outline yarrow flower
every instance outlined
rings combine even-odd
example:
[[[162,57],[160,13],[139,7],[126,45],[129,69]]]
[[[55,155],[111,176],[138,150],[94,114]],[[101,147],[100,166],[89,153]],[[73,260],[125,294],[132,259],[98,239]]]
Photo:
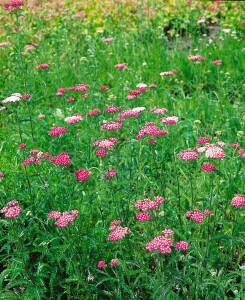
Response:
[[[48,214],[48,218],[52,219],[56,219],[55,225],[59,227],[66,227],[75,220],[76,217],[78,216],[79,212],[78,210],[73,210],[70,212],[66,211],[62,213],[58,211],[53,211]]]
[[[96,150],[95,154],[98,156],[103,157],[107,155],[107,154],[106,150],[102,149],[97,149],[99,150]]]
[[[11,1],[5,4],[4,3],[4,8],[7,9],[12,10],[10,11],[16,10],[20,10],[21,8],[24,4],[24,2],[22,1],[18,1],[18,0],[16,1]]]
[[[78,12],[78,13],[72,16],[72,18],[80,18],[84,16],[84,12]]]
[[[0,43],[0,47],[5,47],[11,45],[11,43],[9,42],[2,42],[4,43]]]
[[[175,231],[168,229],[166,229],[162,231],[162,234],[167,237],[168,236],[173,236],[174,232]]]
[[[123,124],[119,124],[115,122],[107,122],[107,123],[103,125],[100,127],[101,129],[110,130],[117,130],[121,129],[122,125]]]
[[[155,251],[159,251],[163,254],[168,254],[172,252],[172,251],[171,247],[173,243],[172,239],[162,236],[158,236],[154,238],[150,241],[150,242],[146,244],[146,250],[151,251],[149,252]]]
[[[216,168],[214,165],[210,164],[203,164],[201,168],[201,169],[205,171],[210,172],[214,171]]]
[[[155,114],[164,114],[169,111],[165,108],[153,108],[149,110]]]
[[[214,60],[212,63],[212,64],[217,65],[222,65],[222,60]]]
[[[117,64],[116,63],[115,68],[122,69],[126,68],[127,66],[127,64],[125,63],[120,63],[122,64]]]
[[[118,260],[116,259],[112,259],[110,262],[111,267],[112,266],[115,266],[119,264]]]
[[[151,217],[150,214],[143,212],[138,213],[136,215],[136,219],[140,221],[141,222],[149,221],[150,217]]]
[[[189,58],[188,59],[191,61],[204,61],[205,59],[206,58],[199,55],[191,55],[187,57]]]
[[[55,136],[60,135],[66,132],[67,132],[67,128],[61,127],[56,126],[56,127],[51,128],[51,129],[49,133],[50,136]]]
[[[105,112],[110,113],[114,113],[119,111],[123,108],[121,106],[117,107],[113,106],[110,106],[106,108]]]
[[[99,261],[97,265],[99,267],[97,268],[103,269],[107,267],[107,265],[105,261]]]
[[[197,144],[201,144],[206,143],[210,141],[210,137],[206,136],[205,137],[201,137],[197,140]]]
[[[116,176],[116,170],[111,169],[107,171],[104,173],[104,177],[107,181],[108,180]]]
[[[242,145],[237,142],[234,142],[231,144],[231,148],[237,148],[241,146]]]
[[[242,194],[238,194],[232,199],[231,204],[232,206],[237,207],[245,206],[245,196]]]
[[[19,202],[17,200],[13,200],[9,202],[8,201],[7,205],[0,210],[1,213],[4,213],[6,218],[14,218],[18,216],[19,216],[20,213],[22,209],[19,205]]]
[[[205,152],[205,156],[208,158],[215,158],[220,159],[225,158],[226,155],[225,154],[224,150],[214,145],[210,144]]]
[[[3,104],[11,102],[17,102],[21,100],[22,96],[22,95],[18,93],[15,93],[13,94],[9,97],[5,98],[7,99],[2,100],[2,102]]]
[[[164,135],[168,133],[166,130],[160,130],[156,125],[154,122],[148,122],[141,128],[136,137],[136,139],[140,139],[142,138],[146,135],[155,136],[159,136]]]
[[[178,121],[178,117],[174,116],[169,116],[171,117],[161,118],[160,121],[167,124],[168,125],[176,124]]]
[[[95,109],[90,111],[85,115],[90,116],[91,116],[95,115],[100,114],[100,110],[99,109]]]
[[[186,161],[191,160],[195,160],[199,158],[199,155],[195,152],[191,150],[184,150],[184,151],[177,154],[177,156],[181,158],[181,159]]]
[[[58,155],[59,156],[54,156],[50,158],[50,162],[55,164],[58,165],[62,165],[64,166],[69,165],[71,161],[68,153],[67,152],[63,152]]]
[[[109,88],[109,86],[102,86],[101,85],[100,90],[108,90]]]
[[[31,98],[31,95],[30,94],[26,94],[22,96],[22,98],[27,100]]]
[[[0,173],[0,178],[3,178],[5,176],[4,173]]]
[[[80,114],[77,114],[69,117],[67,117],[65,118],[64,121],[69,124],[74,124],[84,119],[82,117]]]
[[[204,220],[204,216],[206,215],[210,215],[211,212],[208,210],[206,210],[203,212],[199,210],[196,209],[192,211],[187,211],[185,215],[187,218],[191,219],[197,223],[202,223]]]
[[[176,250],[180,250],[187,251],[188,249],[188,242],[184,241],[180,241],[176,243],[175,248]]]
[[[49,65],[51,64],[47,63],[42,63],[44,64],[41,64],[35,68],[39,69],[44,69],[49,68]]]
[[[138,200],[136,201],[134,206],[144,212],[146,212],[148,210],[156,210],[158,207],[158,203],[154,201],[152,201],[149,199],[144,199],[142,200]]]
[[[92,174],[90,170],[85,170],[79,169],[81,170],[77,170],[75,173],[78,181],[86,181],[91,174]]]
[[[116,241],[122,239],[127,235],[131,233],[131,230],[127,227],[118,226],[121,222],[120,220],[116,220],[112,222],[109,228],[109,229],[111,232],[108,237],[109,241]]]

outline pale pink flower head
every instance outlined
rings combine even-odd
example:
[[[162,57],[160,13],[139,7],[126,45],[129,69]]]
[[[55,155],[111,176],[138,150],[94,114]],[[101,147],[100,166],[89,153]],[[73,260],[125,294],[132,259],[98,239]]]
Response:
[[[49,68],[50,63],[49,65],[49,63],[44,63],[42,64],[41,64],[35,68],[39,69],[45,69]]]
[[[225,154],[224,150],[214,145],[208,145],[208,147],[206,151],[205,152],[205,156],[208,158],[213,158],[220,159],[225,158],[226,155]]]
[[[156,88],[157,87],[156,84],[150,84],[149,88],[150,87],[152,89]]]
[[[232,199],[231,204],[232,206],[237,207],[245,206],[245,196],[242,194],[238,194]]]
[[[176,243],[175,248],[176,250],[180,250],[187,251],[188,249],[188,242],[184,241],[180,241]]]
[[[110,130],[119,130],[122,126],[122,124],[119,124],[115,122],[107,122],[107,123],[103,125],[100,127],[101,129]]]
[[[85,170],[79,169],[81,170],[77,170],[75,173],[78,181],[86,181],[91,174],[92,174],[90,170]]]
[[[118,260],[116,259],[112,259],[110,262],[111,267],[112,266],[115,266],[119,264]]]
[[[0,47],[5,47],[11,45],[11,43],[9,42],[2,42],[1,44],[0,42]]]
[[[210,164],[203,164],[201,168],[203,170],[209,172],[211,172],[217,169],[216,168],[214,165]]]
[[[18,204],[20,203],[16,200],[13,200],[9,202],[8,201],[7,205],[0,210],[1,213],[4,213],[6,218],[14,218],[18,216],[19,216],[20,213],[22,209],[21,208]]]
[[[174,124],[178,122],[178,117],[174,116],[169,116],[171,117],[161,118],[160,121],[169,125],[170,125]]]
[[[146,250],[151,251],[149,252],[155,251],[159,251],[163,254],[168,254],[172,252],[172,251],[171,247],[173,243],[172,239],[162,236],[158,236],[154,238],[147,244],[146,245]]]
[[[38,117],[38,119],[42,119],[46,117],[45,116],[44,114],[39,114]]]
[[[2,100],[2,103],[6,104],[5,103],[13,102],[17,102],[21,100],[22,96],[22,95],[18,93],[15,93],[13,94],[9,97],[5,98],[7,99]]]
[[[127,227],[125,227],[119,226],[121,222],[120,220],[116,220],[112,222],[109,228],[109,229],[111,232],[108,237],[109,241],[116,241],[122,239],[127,235],[131,233],[131,230]]]
[[[226,143],[221,141],[217,141],[216,144],[222,148],[226,146],[227,144]]]
[[[222,60],[214,60],[212,63],[212,64],[220,66],[221,64],[222,66]]]
[[[105,112],[110,113],[114,113],[119,111],[123,108],[121,106],[117,107],[113,106],[110,106],[106,108]]]
[[[117,64],[116,63],[115,68],[119,69],[123,69],[127,67],[127,64],[125,63],[120,63],[122,64]]]
[[[82,18],[84,16],[84,12],[78,12],[78,13],[72,16],[72,18]]]
[[[142,200],[138,200],[136,201],[134,206],[143,212],[145,212],[149,210],[156,210],[158,207],[158,203],[154,201],[152,201],[149,199],[144,199]]]
[[[173,236],[174,232],[175,231],[168,229],[166,229],[162,231],[162,233],[165,237],[172,236]]]
[[[4,111],[6,108],[7,107],[4,106],[0,107],[0,111]]]
[[[99,261],[97,265],[97,267],[101,269],[104,269],[108,266],[107,265],[105,261]]]
[[[159,196],[155,196],[154,199],[155,202],[159,204],[162,204],[165,200],[163,197]]]
[[[161,72],[160,75],[161,77],[173,75],[174,73],[172,71],[168,71],[166,72]]]
[[[205,59],[206,58],[199,55],[191,55],[187,57],[189,58],[188,59],[191,61],[204,61]]]
[[[67,133],[67,128],[57,126],[52,128],[51,129],[49,133],[50,136],[56,136],[64,134],[66,131]]]
[[[178,154],[176,155],[179,157],[183,160],[187,161],[190,160],[195,160],[199,158],[199,155],[195,152],[191,150],[183,150],[185,151],[181,152]]]
[[[102,41],[105,43],[109,43],[113,41],[114,39],[115,38],[109,37],[105,38],[107,37],[102,37],[101,40]]]
[[[62,213],[58,211],[52,211],[48,214],[48,218],[53,219],[57,219],[61,217],[62,215]]]
[[[155,114],[164,114],[169,111],[165,108],[154,108],[149,110]]]
[[[81,115],[74,115],[69,117],[68,117],[64,119],[65,122],[71,125],[76,123],[84,119],[82,117]]]

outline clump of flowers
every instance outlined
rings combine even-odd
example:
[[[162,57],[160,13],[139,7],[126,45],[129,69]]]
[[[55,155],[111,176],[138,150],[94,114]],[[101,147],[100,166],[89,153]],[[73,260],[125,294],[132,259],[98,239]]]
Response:
[[[107,265],[105,261],[99,261],[97,265],[98,268],[103,269],[107,267]]]
[[[85,170],[79,169],[81,170],[77,170],[75,173],[78,181],[86,181],[91,174],[92,174],[90,170]]]
[[[208,145],[206,150],[205,152],[205,156],[208,158],[213,158],[220,159],[225,158],[226,155],[225,154],[224,150],[219,147],[215,146],[217,145],[209,144],[211,145]]]
[[[123,108],[121,106],[117,107],[113,106],[110,106],[106,108],[105,112],[110,113],[115,113],[121,110]]]
[[[165,108],[153,108],[149,110],[155,114],[164,114],[169,111]]]
[[[242,194],[238,194],[232,199],[231,204],[232,206],[237,207],[245,206],[245,196]]]
[[[167,124],[168,125],[172,125],[177,123],[178,121],[178,117],[174,116],[168,116],[170,117],[162,118],[161,117],[160,121]]]
[[[123,124],[119,124],[115,122],[108,122],[106,123],[100,127],[101,129],[110,130],[108,131],[113,130],[117,130],[121,129],[122,125]]]
[[[160,130],[156,125],[154,122],[148,122],[141,128],[136,137],[136,139],[140,139],[144,137],[145,135],[156,136],[164,135],[168,133],[166,130]]]
[[[80,114],[75,114],[75,115],[68,117],[65,118],[64,121],[69,124],[74,124],[84,119],[82,117]]]
[[[212,63],[212,64],[220,66],[221,64],[222,66],[222,60],[214,60]]]
[[[2,208],[0,212],[5,214],[5,217],[8,218],[14,218],[18,216],[19,216],[20,213],[22,209],[19,205],[19,202],[17,200],[13,200],[9,202],[8,202],[6,206]]]
[[[51,129],[49,133],[50,136],[55,136],[63,134],[63,133],[67,132],[67,128],[63,127],[56,126],[52,128]]]
[[[196,209],[192,211],[187,211],[185,215],[187,218],[191,219],[197,223],[202,223],[204,220],[204,216],[206,215],[210,215],[211,212],[208,210],[206,210],[203,212],[199,210]]]
[[[116,176],[116,170],[112,169],[110,169],[104,173],[104,177],[106,180],[110,180],[112,178]]]
[[[111,232],[108,237],[109,241],[115,241],[123,239],[125,236],[131,233],[131,230],[127,227],[118,226],[122,223],[121,222],[120,220],[116,220],[112,222],[109,228],[109,229]]]
[[[78,210],[73,210],[70,212],[66,211],[62,213],[58,211],[53,211],[48,214],[48,218],[51,219],[56,219],[55,225],[59,227],[66,227],[75,220],[76,217],[78,216],[79,212]]]
[[[189,58],[188,59],[191,61],[204,61],[205,59],[206,58],[199,55],[191,55],[187,57]]]
[[[201,144],[206,143],[210,141],[210,137],[206,136],[205,137],[201,137],[197,140],[197,144]]]
[[[22,96],[22,95],[18,93],[15,93],[13,94],[9,97],[5,98],[7,99],[2,100],[2,102],[3,104],[11,102],[17,102],[21,100]]]
[[[140,222],[149,221],[151,216],[147,211],[151,210],[155,210],[158,209],[159,205],[160,204],[164,202],[164,198],[160,196],[156,196],[155,198],[154,196],[154,201],[153,201],[149,199],[137,200],[134,205],[135,207],[136,208],[140,210],[140,212],[136,214],[136,219],[140,221]]]
[[[176,250],[180,250],[187,251],[188,249],[188,242],[184,241],[180,241],[176,243],[175,248]]]
[[[150,241],[150,242],[146,244],[146,250],[151,251],[149,252],[155,251],[159,251],[163,254],[168,254],[172,252],[171,245],[172,247],[173,241],[171,238],[169,238],[162,236],[158,236],[154,238]]]
[[[18,1],[11,1],[5,4],[4,3],[4,8],[12,11],[16,10],[20,10],[21,8],[24,4],[24,2],[22,1],[16,0]]]
[[[127,67],[127,64],[125,63],[120,63],[122,64],[117,64],[116,63],[115,68],[119,69],[123,69]]]
[[[48,63],[44,63],[39,65],[35,68],[40,69],[45,69],[49,68],[50,64]]]

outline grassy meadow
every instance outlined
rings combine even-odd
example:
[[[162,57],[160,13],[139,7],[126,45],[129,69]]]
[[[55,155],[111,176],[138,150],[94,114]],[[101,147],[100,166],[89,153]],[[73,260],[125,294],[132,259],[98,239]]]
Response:
[[[244,135],[245,114],[244,53],[245,4],[241,1],[148,0],[26,1],[14,1],[0,0],[0,189],[0,299],[9,300],[96,300],[214,300],[243,299],[245,286],[244,209],[245,202]]]

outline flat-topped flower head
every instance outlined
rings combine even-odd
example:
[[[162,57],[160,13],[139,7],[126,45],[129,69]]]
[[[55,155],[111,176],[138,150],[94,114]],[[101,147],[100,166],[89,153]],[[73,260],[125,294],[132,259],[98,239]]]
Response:
[[[195,152],[191,150],[184,150],[184,151],[177,154],[177,156],[181,158],[181,159],[186,161],[191,160],[195,160],[199,158],[199,155]]]
[[[97,265],[97,267],[101,269],[104,269],[108,266],[107,265],[105,261],[99,261]]]
[[[102,129],[109,130],[109,131],[112,130],[117,130],[121,129],[122,126],[123,125],[115,122],[107,122],[107,123],[101,126],[100,128]]]
[[[70,164],[71,161],[68,153],[67,152],[63,152],[61,153],[57,156],[51,158],[50,161],[51,162],[57,165],[61,165],[65,166]]]
[[[49,68],[50,64],[48,63],[44,63],[39,65],[35,68],[40,69],[45,69]]]
[[[201,137],[197,140],[197,144],[201,144],[206,143],[210,141],[210,137],[206,136],[205,137]]]
[[[86,181],[91,174],[92,174],[90,170],[85,170],[79,169],[81,170],[77,170],[75,173],[78,181]]]
[[[18,216],[19,216],[20,213],[22,209],[19,205],[19,202],[17,200],[13,200],[9,202],[8,201],[7,205],[0,210],[0,213],[4,213],[6,218],[14,218]]]
[[[222,60],[214,60],[212,63],[212,64],[220,66],[221,64],[222,66]]]
[[[214,165],[210,164],[203,164],[201,168],[203,170],[209,172],[211,172],[217,169],[216,168]]]
[[[188,249],[188,242],[186,241],[180,241],[176,243],[175,248],[176,250],[180,250],[187,251]]]
[[[112,266],[115,266],[119,264],[118,260],[116,259],[112,259],[110,262],[111,267]]]
[[[149,110],[155,114],[164,114],[169,111],[165,108],[153,108]]]
[[[170,117],[162,118],[161,117],[160,121],[169,125],[176,124],[178,121],[178,117],[174,116],[168,116]]]
[[[119,69],[123,69],[127,67],[127,64],[125,63],[120,63],[122,64],[117,64],[116,63],[115,68]]]
[[[112,178],[116,176],[116,170],[112,169],[110,169],[104,173],[104,177],[106,180],[110,180]]]
[[[208,144],[207,150],[205,152],[205,156],[208,158],[213,158],[220,159],[225,158],[226,155],[225,154],[224,150],[220,148],[215,145],[210,144],[209,146]]]
[[[13,94],[9,97],[5,98],[7,99],[2,100],[2,102],[3,104],[11,102],[17,102],[21,100],[22,99],[22,95],[18,93],[15,93]]]
[[[106,108],[105,112],[110,113],[115,113],[121,110],[123,108],[121,106],[117,107],[113,106],[110,106]]]
[[[174,232],[174,231],[170,229],[166,229],[162,231],[162,233],[165,237],[172,236],[173,236]]]
[[[231,204],[232,206],[237,207],[245,206],[245,196],[242,194],[238,194],[232,199]]]
[[[18,0],[16,1],[11,1],[5,4],[4,3],[4,8],[12,11],[16,10],[20,10],[24,4],[24,1],[20,1]]]
[[[149,210],[156,210],[158,207],[158,203],[154,201],[152,201],[149,199],[144,199],[142,200],[137,200],[135,203],[135,208],[137,208],[141,210],[143,212],[145,212]]]
[[[55,136],[63,134],[63,133],[67,132],[67,128],[63,127],[56,126],[52,128],[51,129],[49,133],[50,136]]]
[[[155,251],[159,251],[163,254],[168,254],[172,252],[172,251],[171,247],[173,243],[172,239],[162,236],[158,236],[154,238],[147,244],[146,245],[146,250],[151,251],[149,252]]]
[[[64,120],[65,122],[72,125],[73,124],[74,124],[84,119],[82,117],[81,115],[72,115],[74,116],[66,117]]]

